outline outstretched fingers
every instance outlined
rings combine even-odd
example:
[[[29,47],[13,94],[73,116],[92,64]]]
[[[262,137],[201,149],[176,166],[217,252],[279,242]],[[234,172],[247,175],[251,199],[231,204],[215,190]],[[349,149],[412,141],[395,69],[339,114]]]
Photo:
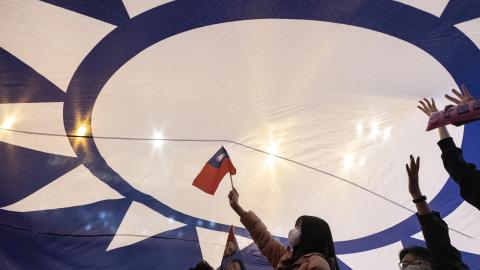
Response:
[[[460,87],[460,88],[465,97],[467,97],[471,99],[473,99],[473,97],[467,87],[463,84]]]
[[[449,100],[455,104],[457,104],[457,105],[461,103],[461,100],[455,98],[447,94],[446,93],[445,98]]]
[[[418,102],[422,105],[421,106],[417,106],[417,108],[418,108],[428,116],[430,116],[429,109],[426,104],[422,101],[420,101]]]

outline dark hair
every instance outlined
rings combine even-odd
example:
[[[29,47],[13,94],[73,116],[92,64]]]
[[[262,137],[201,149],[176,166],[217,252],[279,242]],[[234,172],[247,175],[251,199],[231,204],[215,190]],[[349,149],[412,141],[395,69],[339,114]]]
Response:
[[[409,253],[411,253],[417,257],[421,258],[431,263],[432,262],[430,252],[427,248],[420,246],[412,246],[402,249],[399,253],[399,258],[401,262],[403,258],[403,257]]]
[[[241,270],[245,270],[245,268],[242,262],[242,261],[239,260],[239,259],[236,259],[232,260],[231,264],[236,263],[234,262],[238,262],[240,266]]]
[[[301,220],[301,237],[300,243],[294,246],[292,257],[285,261],[287,269],[291,269],[296,261],[302,256],[306,254],[315,252],[324,255],[332,270],[339,270],[338,262],[337,261],[331,231],[327,222],[320,218],[311,216],[302,216],[297,219],[296,224]]]
[[[207,261],[202,261],[198,263],[194,268],[190,268],[190,270],[213,270],[215,269],[211,266],[209,264]]]

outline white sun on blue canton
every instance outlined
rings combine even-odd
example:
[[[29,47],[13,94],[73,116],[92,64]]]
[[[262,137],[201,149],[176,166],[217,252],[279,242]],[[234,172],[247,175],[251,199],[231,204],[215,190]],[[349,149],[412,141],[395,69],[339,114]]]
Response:
[[[218,162],[220,162],[224,159],[226,155],[224,153],[220,153],[222,154],[219,154],[216,158]]]

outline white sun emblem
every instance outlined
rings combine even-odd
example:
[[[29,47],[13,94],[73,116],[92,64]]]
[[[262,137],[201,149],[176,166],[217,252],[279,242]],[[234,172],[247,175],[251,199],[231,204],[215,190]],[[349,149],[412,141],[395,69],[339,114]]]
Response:
[[[224,159],[225,155],[224,153],[223,153],[221,154],[219,154],[216,159],[218,159],[216,160],[220,162]]]

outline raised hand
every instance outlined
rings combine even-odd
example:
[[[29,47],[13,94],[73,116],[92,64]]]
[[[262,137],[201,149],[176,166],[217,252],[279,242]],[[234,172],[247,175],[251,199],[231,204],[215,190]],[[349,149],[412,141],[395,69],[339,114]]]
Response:
[[[414,156],[410,155],[410,165],[406,164],[406,168],[408,175],[408,180],[409,178],[408,185],[409,193],[410,193],[417,209],[417,213],[420,215],[425,215],[431,213],[432,211],[426,202],[426,197],[424,197],[420,189],[419,184],[419,178],[418,174],[420,166],[420,157],[417,157],[415,162]]]
[[[235,212],[241,217],[246,213],[243,208],[239,205],[239,195],[238,191],[234,188],[229,192],[228,196],[230,205]]]
[[[461,105],[474,100],[473,96],[472,96],[467,88],[463,83],[460,88],[461,92],[458,91],[454,89],[452,89],[453,94],[454,94],[457,98],[451,96],[447,94],[446,93],[445,97],[452,102],[457,105]]]
[[[229,193],[228,195],[229,201],[231,207],[234,208],[234,207],[239,205],[238,201],[239,199],[239,194],[238,192],[234,187]]]
[[[422,102],[422,100],[418,102],[422,105],[416,107],[418,108],[422,111],[429,117],[434,113],[439,111],[438,110],[436,107],[435,101],[434,101],[433,97],[430,102],[428,99],[424,98]]]
[[[416,107],[418,108],[422,111],[429,117],[434,113],[438,112],[438,110],[436,106],[435,101],[432,97],[431,100],[425,98],[422,100],[418,102],[422,105]],[[444,125],[443,127],[439,127],[438,129],[440,140],[450,137],[450,135],[446,127]]]
[[[418,174],[420,166],[420,157],[417,157],[416,162],[412,155],[410,155],[410,165],[406,164],[406,168],[409,180],[408,185],[409,192],[414,199],[421,197],[422,195],[419,185],[419,178]]]

